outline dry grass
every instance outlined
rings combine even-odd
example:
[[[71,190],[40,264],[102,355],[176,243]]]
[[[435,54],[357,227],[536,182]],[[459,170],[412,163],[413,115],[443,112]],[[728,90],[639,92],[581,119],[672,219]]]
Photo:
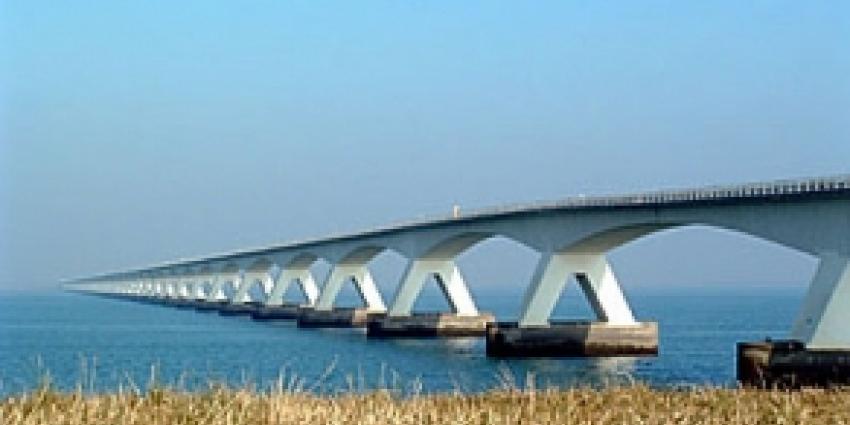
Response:
[[[727,389],[655,390],[642,385],[597,390],[581,389],[529,391],[497,391],[474,395],[424,395],[409,397],[395,397],[386,391],[328,396],[294,392],[258,392],[248,389],[215,388],[201,392],[191,392],[157,389],[142,394],[123,392],[95,395],[80,393],[60,393],[47,388],[0,400],[0,421],[3,425],[24,424],[138,424],[142,425],[177,424],[449,424],[850,424],[850,391],[807,390],[794,392]]]

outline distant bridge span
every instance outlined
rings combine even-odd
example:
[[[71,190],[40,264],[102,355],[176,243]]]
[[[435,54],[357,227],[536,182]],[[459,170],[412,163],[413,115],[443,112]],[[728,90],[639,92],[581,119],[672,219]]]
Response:
[[[310,306],[317,311],[330,311],[343,284],[352,278],[369,312],[386,312],[388,317],[409,317],[414,303],[428,277],[435,276],[456,316],[475,316],[480,314],[454,259],[482,240],[497,236],[507,237],[542,253],[521,305],[518,328],[545,327],[568,278],[575,275],[599,322],[625,326],[637,323],[605,256],[608,251],[647,234],[679,226],[698,224],[739,231],[805,252],[818,258],[820,263],[791,331],[791,338],[802,342],[810,349],[850,349],[850,175],[836,177],[777,181],[760,183],[602,197],[580,197],[560,201],[481,210],[443,218],[410,222],[356,233],[240,251],[69,280],[64,285],[71,290],[150,297],[163,297],[244,303],[249,301],[248,289],[259,280],[266,296],[265,306],[282,305],[284,293],[293,281],[301,285]],[[369,273],[368,263],[387,248],[409,259],[409,264],[387,307]],[[319,288],[310,271],[311,265],[321,257],[333,266],[325,282]],[[228,299],[223,289],[226,284],[232,285],[235,293]]]

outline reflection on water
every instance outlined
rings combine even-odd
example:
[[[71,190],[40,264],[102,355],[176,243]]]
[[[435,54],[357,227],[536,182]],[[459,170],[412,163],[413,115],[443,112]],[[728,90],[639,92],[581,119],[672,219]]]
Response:
[[[483,346],[483,339],[474,337],[451,337],[449,338],[389,338],[380,340],[381,342],[407,349],[417,349],[448,353],[467,353]]]
[[[292,322],[255,322],[248,319],[69,294],[0,296],[0,393],[10,393],[32,387],[47,369],[58,386],[70,389],[85,376],[101,391],[131,382],[142,387],[151,379],[152,364],[160,381],[194,388],[214,379],[236,384],[251,382],[263,389],[284,374],[290,379],[297,378],[320,391],[346,387],[353,376],[367,388],[395,384],[401,391],[418,381],[425,391],[478,391],[509,384],[522,387],[531,379],[536,387],[552,386],[603,385],[639,380],[655,385],[706,384],[731,385],[734,378],[734,344],[739,341],[781,337],[786,333],[802,294],[796,293],[732,294],[702,297],[657,294],[631,297],[637,316],[660,321],[660,356],[631,358],[498,359],[487,358],[482,338],[368,339],[363,330],[337,329],[305,330],[296,328]],[[508,317],[514,310],[515,299],[506,298],[501,306],[491,302],[489,308],[499,317]],[[582,307],[565,304],[556,314],[563,316]]]

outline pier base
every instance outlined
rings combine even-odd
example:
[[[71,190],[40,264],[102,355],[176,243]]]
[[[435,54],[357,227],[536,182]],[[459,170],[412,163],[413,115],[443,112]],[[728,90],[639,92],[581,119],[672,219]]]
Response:
[[[217,311],[228,304],[228,301],[223,300],[221,301],[213,301],[213,302],[201,300],[197,300],[194,306],[196,310],[204,312],[213,312]]]
[[[385,313],[368,312],[365,308],[338,308],[330,310],[316,310],[311,308],[301,309],[297,323],[298,327],[307,328],[325,328],[348,327],[366,327],[369,320],[374,320],[385,315]]]
[[[658,351],[658,328],[656,322],[640,322],[634,325],[612,325],[602,322],[554,322],[548,326],[521,328],[515,323],[495,323],[488,326],[486,336],[486,351],[488,356],[501,357],[579,357],[602,356],[655,356]]]
[[[218,314],[224,316],[249,315],[257,311],[262,307],[260,303],[256,302],[245,302],[235,304],[229,303],[225,304],[218,310]]]
[[[737,345],[737,378],[743,385],[764,388],[834,387],[850,385],[850,350],[809,350],[799,341],[765,341],[763,342],[742,342]]]
[[[194,300],[189,299],[175,298],[167,298],[164,302],[165,305],[177,308],[194,308]]]
[[[384,316],[369,321],[367,328],[369,337],[422,337],[481,336],[485,335],[488,324],[495,321],[493,314],[485,313],[474,316],[461,316],[451,313],[415,313],[410,316]]]
[[[306,309],[310,307],[303,307],[296,304],[282,304],[284,305],[270,306],[262,306],[255,311],[251,313],[252,319],[260,321],[287,320],[293,320],[299,317],[302,309]]]

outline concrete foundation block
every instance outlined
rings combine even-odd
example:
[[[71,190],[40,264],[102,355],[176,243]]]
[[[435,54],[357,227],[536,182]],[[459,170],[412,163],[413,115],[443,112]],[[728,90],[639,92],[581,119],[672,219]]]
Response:
[[[284,305],[270,306],[261,306],[255,311],[251,313],[252,319],[260,321],[289,320],[296,320],[301,314],[301,310],[309,308],[305,306],[300,306],[296,304],[282,304]]]
[[[737,345],[737,379],[742,385],[763,388],[835,387],[850,385],[850,350],[808,350],[802,343],[795,341],[766,341],[762,342],[742,342]]]
[[[501,357],[581,357],[604,356],[653,356],[658,354],[658,327],[656,322],[640,322],[634,325],[612,325],[602,322],[580,322],[554,322],[547,326],[521,328],[515,323],[494,323],[488,326],[486,334],[486,351],[488,356]]]
[[[194,308],[194,300],[181,298],[169,298],[165,300],[165,305],[177,308]]]
[[[385,315],[383,312],[377,313],[368,311],[364,308],[337,308],[330,310],[316,310],[312,308],[301,308],[297,323],[298,327],[307,328],[327,328],[350,327],[366,327],[370,319],[374,320]]]
[[[261,304],[257,302],[246,302],[242,303],[227,303],[221,306],[218,310],[218,314],[224,316],[250,315],[261,308]]]
[[[220,310],[224,306],[228,304],[228,301],[223,300],[221,301],[212,301],[198,300],[195,304],[195,309],[202,312],[214,312]]]
[[[369,321],[367,329],[370,337],[446,337],[455,336],[485,336],[487,325],[495,321],[495,317],[489,313],[485,313],[474,316],[461,316],[451,313],[415,313],[409,316],[402,316],[398,317],[388,316],[379,317]]]

